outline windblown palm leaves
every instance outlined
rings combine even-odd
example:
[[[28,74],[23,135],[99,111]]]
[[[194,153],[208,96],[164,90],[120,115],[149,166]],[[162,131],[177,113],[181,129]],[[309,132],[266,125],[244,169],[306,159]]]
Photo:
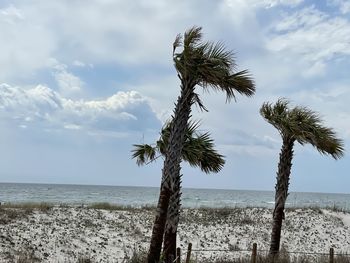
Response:
[[[193,27],[184,34],[184,41],[180,35],[177,36],[173,46],[174,46],[173,58],[175,67],[178,73],[180,80],[191,88],[193,88],[198,85],[205,89],[211,88],[215,90],[225,92],[227,99],[236,98],[235,92],[242,95],[251,96],[255,94],[255,86],[247,70],[235,72],[236,67],[233,51],[227,51],[225,46],[222,43],[202,42],[202,35],[200,27]],[[178,48],[182,48],[182,52],[176,53],[176,52]]]
[[[248,96],[252,96],[255,91],[255,86],[247,71],[236,72],[236,66],[234,60],[233,53],[226,50],[224,46],[220,43],[202,42],[202,35],[200,27],[194,27],[185,32],[183,38],[179,34],[176,38],[173,47],[173,58],[174,64],[181,82],[181,92],[176,104],[171,125],[170,125],[168,146],[166,147],[164,165],[162,172],[162,181],[160,194],[155,221],[153,227],[147,262],[152,263],[159,261],[169,203],[171,194],[174,190],[174,186],[177,179],[176,175],[180,173],[180,165],[182,158],[182,152],[185,141],[185,136],[191,111],[191,107],[193,103],[197,103],[201,109],[205,109],[204,105],[195,91],[197,85],[207,90],[212,89],[225,92],[228,100],[235,97],[236,93]],[[175,256],[175,250],[165,248],[165,260]],[[170,222],[170,226],[175,225]]]
[[[211,172],[218,173],[223,167],[225,162],[224,160],[224,156],[220,155],[214,148],[214,142],[209,133],[198,133],[199,123],[197,122],[190,122],[186,131],[185,140],[182,152],[182,159],[194,167],[199,167],[203,172],[207,173]],[[135,158],[138,165],[143,165],[156,160],[159,156],[165,156],[167,144],[168,144],[170,131],[170,121],[163,128],[161,132],[161,136],[154,145],[144,144],[138,144],[134,145],[132,158]]]
[[[318,114],[304,107],[299,107],[289,108],[289,102],[284,99],[279,99],[274,106],[270,103],[264,103],[261,108],[260,112],[264,119],[274,126],[280,133],[283,142],[278,166],[275,199],[275,207],[273,215],[273,222],[270,247],[270,254],[273,259],[279,250],[281,234],[282,221],[284,217],[284,210],[287,197],[293,156],[293,147],[296,140],[302,145],[309,143],[318,150],[321,154],[330,155],[335,159],[342,157],[344,152],[343,142],[337,138],[335,132],[330,128],[323,126],[322,122]]]
[[[278,130],[283,138],[291,138],[303,145],[308,143],[314,147],[322,154],[331,155],[334,159],[338,159],[343,156],[344,149],[341,140],[337,138],[335,132],[330,128],[323,126],[320,118],[318,114],[305,107],[296,107],[292,109],[288,109],[289,103],[286,99],[279,99],[275,105],[268,103],[264,103],[260,111],[263,117]]]

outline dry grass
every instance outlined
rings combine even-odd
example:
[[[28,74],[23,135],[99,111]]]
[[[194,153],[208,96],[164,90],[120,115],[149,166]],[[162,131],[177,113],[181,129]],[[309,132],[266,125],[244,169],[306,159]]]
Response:
[[[24,203],[8,203],[2,204],[0,208],[8,208],[17,209],[28,210],[32,210],[36,209],[44,212],[50,210],[54,205],[50,203],[43,202],[39,203],[31,202],[28,202]]]
[[[112,203],[104,202],[98,202],[100,203],[95,203],[88,205],[88,208],[93,209],[99,209],[113,211],[113,210],[122,211],[132,211],[130,212],[145,210],[155,210],[155,206],[148,206],[136,207],[128,205],[110,204]]]
[[[8,224],[20,218],[24,218],[31,214],[34,210],[38,210],[43,212],[47,212],[49,210],[53,207],[53,205],[46,203],[5,203],[7,204],[2,204],[0,207],[0,224],[4,224],[2,225]]]
[[[117,211],[124,210],[130,210],[135,209],[130,206],[125,206],[116,204],[112,204],[107,202],[102,202],[98,203],[94,203],[88,206],[88,208],[94,209],[111,210],[119,210]]]

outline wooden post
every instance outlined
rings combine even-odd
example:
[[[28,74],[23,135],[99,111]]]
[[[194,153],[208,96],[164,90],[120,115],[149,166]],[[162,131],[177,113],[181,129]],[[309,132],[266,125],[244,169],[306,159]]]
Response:
[[[186,259],[186,263],[190,263],[191,252],[192,248],[192,243],[189,243],[188,246],[187,254]]]
[[[176,263],[181,263],[181,250],[179,246],[176,251]]]
[[[257,261],[257,243],[253,243],[253,246],[251,259],[251,263],[256,263]]]
[[[334,248],[330,248],[329,261],[330,263],[334,263]]]

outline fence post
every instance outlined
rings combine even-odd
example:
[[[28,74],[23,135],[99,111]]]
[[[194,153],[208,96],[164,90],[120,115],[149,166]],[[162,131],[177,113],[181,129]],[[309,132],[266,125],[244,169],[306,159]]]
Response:
[[[334,263],[334,248],[330,248],[329,257],[329,261],[330,263]]]
[[[176,251],[176,263],[181,263],[181,250],[179,246]]]
[[[190,263],[191,252],[192,248],[192,243],[189,243],[188,246],[187,254],[186,259],[186,263]]]
[[[256,263],[257,257],[257,243],[253,243],[253,246],[251,259],[251,263]]]

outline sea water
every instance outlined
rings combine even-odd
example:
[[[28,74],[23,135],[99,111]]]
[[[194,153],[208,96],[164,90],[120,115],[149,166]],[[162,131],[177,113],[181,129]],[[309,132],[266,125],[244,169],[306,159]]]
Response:
[[[75,205],[96,203],[103,202],[114,204],[138,207],[145,206],[153,206],[157,204],[159,192],[159,188],[151,187],[115,186],[81,185],[47,184],[0,183],[0,203],[7,203],[30,202],[46,202],[56,204],[70,204]],[[274,204],[274,192],[268,191],[234,190],[210,189],[194,189],[184,188],[181,202],[184,207],[198,208],[199,207],[265,207],[272,208]],[[288,197],[286,207],[307,207],[314,206],[322,208],[325,207],[335,207],[350,211],[350,194],[315,193],[291,192]]]

